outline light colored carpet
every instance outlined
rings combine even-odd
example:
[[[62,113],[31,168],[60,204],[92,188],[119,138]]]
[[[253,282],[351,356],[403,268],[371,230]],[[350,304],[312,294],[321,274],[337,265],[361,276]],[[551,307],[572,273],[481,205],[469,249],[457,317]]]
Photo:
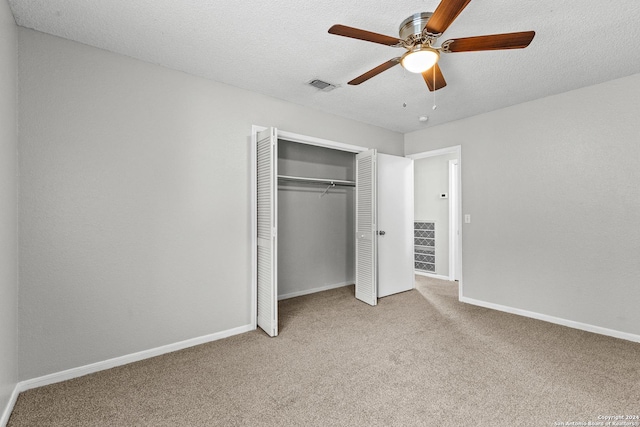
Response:
[[[378,307],[370,307],[354,299],[353,287],[341,288],[280,302],[280,336],[274,339],[256,331],[22,393],[7,426],[247,426],[551,426],[558,422],[597,422],[599,416],[640,414],[640,344],[615,339],[460,303],[456,284],[418,277],[416,290],[380,299]]]

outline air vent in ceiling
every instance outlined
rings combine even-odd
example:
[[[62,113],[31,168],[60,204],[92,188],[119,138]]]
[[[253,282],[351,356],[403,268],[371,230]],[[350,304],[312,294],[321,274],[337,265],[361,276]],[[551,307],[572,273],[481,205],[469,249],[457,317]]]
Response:
[[[306,83],[320,90],[327,92],[332,90],[336,88],[337,86],[321,80],[317,79],[314,79]]]

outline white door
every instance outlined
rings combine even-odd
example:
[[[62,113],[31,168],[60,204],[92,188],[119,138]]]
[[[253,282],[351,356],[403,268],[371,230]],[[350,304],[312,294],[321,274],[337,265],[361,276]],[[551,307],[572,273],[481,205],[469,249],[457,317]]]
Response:
[[[449,280],[453,281],[458,280],[460,276],[459,247],[459,239],[460,233],[459,228],[459,198],[458,193],[459,183],[458,178],[459,174],[458,165],[458,159],[449,160]]]
[[[257,252],[257,289],[258,293],[257,312],[257,324],[269,335],[273,337],[278,335],[277,276],[277,142],[277,129],[270,128],[258,133],[257,139],[257,239],[258,243]]]
[[[376,204],[376,183],[377,179],[376,166],[376,150],[369,150],[356,155],[356,266],[355,295],[357,299],[373,306],[377,305],[377,273]]]
[[[408,158],[382,154],[377,155],[377,169],[378,183],[377,187],[378,243],[378,298],[409,290],[414,288],[413,243],[413,235],[414,207],[413,203],[414,189],[413,160]]]

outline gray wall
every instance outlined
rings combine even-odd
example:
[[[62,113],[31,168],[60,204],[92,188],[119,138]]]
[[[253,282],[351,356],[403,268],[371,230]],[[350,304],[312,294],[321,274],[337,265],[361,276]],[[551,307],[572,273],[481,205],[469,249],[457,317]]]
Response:
[[[18,141],[16,113],[17,79],[17,28],[12,14],[5,0],[0,0],[0,418],[6,406],[17,382],[18,363],[17,354],[17,334],[17,145]]]
[[[403,154],[403,138],[400,134],[167,69],[23,28],[19,29],[20,110],[20,276],[20,379],[27,379],[249,324],[251,317],[250,142],[251,124],[276,126],[286,131],[375,148],[391,154]]]
[[[440,199],[440,193],[449,193],[449,160],[457,158],[456,153],[414,160],[414,214],[416,220],[435,220],[436,244],[435,251],[436,257],[435,274],[449,276],[449,199]]]
[[[278,295],[284,295],[302,292],[338,284],[354,283],[355,271],[355,191],[353,187],[333,187],[321,197],[327,185],[285,183],[279,185],[278,198]],[[279,174],[294,176],[355,180],[355,154],[336,150],[284,141],[279,141]]]
[[[640,285],[640,145],[640,74],[515,106],[405,135],[406,154],[462,144],[462,211],[471,215],[471,224],[463,224],[462,252],[464,293],[467,297],[633,334],[640,334]]]

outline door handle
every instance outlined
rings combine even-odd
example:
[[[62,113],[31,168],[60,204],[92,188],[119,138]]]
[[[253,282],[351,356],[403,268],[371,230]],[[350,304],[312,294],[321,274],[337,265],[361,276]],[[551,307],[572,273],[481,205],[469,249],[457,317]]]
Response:
[[[379,231],[378,234],[382,236],[386,234],[386,232],[384,231]]]

